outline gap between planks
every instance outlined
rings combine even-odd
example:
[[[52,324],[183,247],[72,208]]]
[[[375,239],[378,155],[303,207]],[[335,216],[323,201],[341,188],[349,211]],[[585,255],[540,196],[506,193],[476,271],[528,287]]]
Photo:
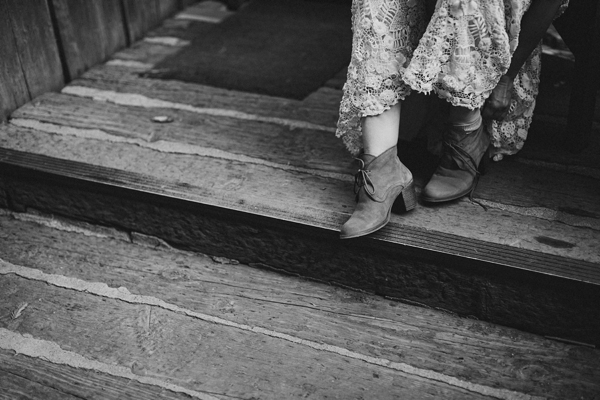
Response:
[[[260,327],[243,324],[186,309],[151,296],[131,294],[126,287],[112,288],[101,282],[91,282],[55,274],[48,274],[36,269],[13,264],[0,259],[0,275],[15,275],[25,279],[42,282],[58,287],[112,299],[119,300],[132,304],[138,304],[158,307],[163,309],[207,322],[259,334],[305,346],[320,351],[331,353],[404,373],[409,375],[440,382],[475,393],[500,399],[513,400],[525,400],[542,399],[542,397],[528,395],[510,390],[494,388],[461,380],[457,378],[433,371],[419,368],[403,363],[395,362],[382,358],[364,355],[338,346],[325,344],[312,341]],[[52,361],[75,366],[88,365],[90,361],[75,353],[63,351],[57,344],[26,337],[0,328],[0,347],[22,353],[34,357],[45,357],[51,361],[55,359],[61,361]],[[116,366],[118,375],[138,380],[139,378],[128,369]],[[97,369],[103,372],[115,374],[114,370],[106,370],[106,364],[92,362],[92,369]],[[193,395],[202,399],[207,397],[203,394],[199,393]],[[157,380],[150,378],[150,382],[139,382],[156,384]],[[174,385],[170,390],[181,391],[179,387]],[[70,357],[74,358],[76,365],[72,364],[68,361]],[[23,349],[33,349],[28,353],[24,353]]]

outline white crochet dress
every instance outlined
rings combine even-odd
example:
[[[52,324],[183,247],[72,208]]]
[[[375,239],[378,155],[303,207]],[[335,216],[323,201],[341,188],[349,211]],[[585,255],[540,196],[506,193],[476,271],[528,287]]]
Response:
[[[362,150],[361,117],[378,115],[406,97],[413,90],[427,93],[433,91],[454,105],[475,109],[480,108],[509,66],[512,54],[517,47],[521,20],[532,0],[438,0],[431,20],[427,19],[424,0],[354,0],[352,5],[353,49],[343,96],[336,135],[342,138],[349,151],[356,155]],[[492,140],[495,154],[513,154],[523,147],[531,121],[539,86],[541,46],[537,47],[521,69],[514,82],[513,98],[509,114],[504,121],[489,121],[486,126]],[[568,5],[568,0],[564,0],[561,12]]]

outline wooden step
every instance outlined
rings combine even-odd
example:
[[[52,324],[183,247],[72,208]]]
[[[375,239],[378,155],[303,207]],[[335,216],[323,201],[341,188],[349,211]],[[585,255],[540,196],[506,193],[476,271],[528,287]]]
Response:
[[[115,59],[92,70],[60,92],[45,95],[16,111],[9,123],[0,127],[0,206],[23,211],[33,208],[157,236],[176,246],[215,255],[232,256],[254,266],[275,269],[472,316],[534,332],[596,344],[600,343],[600,320],[596,305],[600,298],[600,171],[593,162],[573,165],[524,157],[498,163],[481,179],[475,197],[488,211],[466,199],[434,207],[421,205],[409,214],[393,215],[390,225],[368,238],[347,242],[339,241],[337,232],[354,208],[352,189],[354,167],[341,142],[334,137],[340,91],[326,86],[304,100],[288,100],[171,81],[151,80],[139,75],[185,43],[153,38],[115,55]],[[413,169],[419,190],[429,177],[409,150],[406,163]],[[153,122],[157,116],[172,122]]]
[[[594,263],[528,250],[402,225],[403,217],[398,215],[387,228],[373,237],[351,243],[339,241],[336,230],[345,217],[341,213],[327,212],[319,208],[306,206],[307,199],[290,197],[264,203],[256,193],[277,188],[276,172],[285,176],[290,172],[250,164],[250,173],[261,175],[267,171],[272,184],[247,182],[233,177],[231,168],[248,171],[248,164],[212,159],[200,168],[211,179],[210,189],[195,187],[183,182],[160,180],[150,176],[25,153],[3,150],[1,154],[6,206],[18,209],[36,208],[156,235],[177,246],[218,255],[232,255],[254,266],[275,269],[344,285],[348,285],[395,298],[422,303],[544,334],[597,343],[597,269]],[[302,181],[315,186],[337,180],[306,176]],[[236,195],[240,182],[252,189],[243,196]],[[501,219],[505,212],[501,212],[495,217]]]
[[[188,111],[116,105],[52,93],[38,99],[35,104],[26,105],[13,114],[12,123],[4,129],[2,145],[6,148],[64,159],[95,165],[149,176],[163,181],[182,182],[198,188],[208,188],[218,198],[228,198],[224,203],[204,200],[209,204],[250,211],[249,206],[279,214],[285,214],[314,226],[338,229],[340,220],[353,209],[352,197],[348,195],[351,167],[339,142],[331,135],[308,129],[291,131],[281,124],[202,115]],[[595,178],[554,171],[552,186],[539,178],[548,171],[534,165],[507,162],[498,165],[483,179],[476,196],[492,208],[487,211],[465,200],[442,207],[421,207],[414,212],[394,218],[392,225],[431,230],[428,249],[447,251],[445,234],[497,244],[509,252],[525,249],[592,263],[600,262],[597,244],[600,239],[600,206],[596,200],[600,195],[600,186]],[[152,123],[152,117],[166,111],[175,119],[171,124]],[[334,223],[321,222],[323,213],[339,214]],[[561,263],[552,274],[570,274]],[[498,251],[495,262],[502,264],[506,256]],[[600,282],[600,278],[582,277],[586,281]],[[468,252],[472,245],[467,245],[464,256],[477,256]],[[127,187],[126,180],[137,181],[135,177],[128,177],[120,185]],[[105,171],[108,177],[118,171]],[[437,240],[433,239],[437,233],[443,234]],[[117,157],[115,151],[128,156]],[[310,216],[309,209],[317,209]]]
[[[3,212],[0,216],[0,383],[3,392],[48,398],[182,398],[186,396],[203,399],[231,397],[277,399],[301,396],[344,398],[418,398],[485,399],[592,398],[600,389],[600,351],[588,347],[564,344],[527,333],[430,309],[393,302],[380,297],[252,268],[233,260],[172,249],[158,239],[44,215]]]

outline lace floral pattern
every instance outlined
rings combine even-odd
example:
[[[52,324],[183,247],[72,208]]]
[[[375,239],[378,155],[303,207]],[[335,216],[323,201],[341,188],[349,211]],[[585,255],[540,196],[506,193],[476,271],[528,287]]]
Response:
[[[343,89],[344,93],[340,108],[337,136],[342,138],[350,152],[354,154],[359,153],[362,147],[361,118],[380,114],[402,100],[410,93],[411,89],[402,78],[402,72],[408,65],[426,27],[424,0],[354,0],[352,7],[353,49],[346,82]]]
[[[351,153],[356,154],[362,150],[361,128],[360,123],[362,117],[379,114],[405,98],[412,89],[422,92],[434,92],[454,105],[473,109],[481,107],[510,64],[511,56],[517,46],[522,16],[529,7],[531,0],[438,0],[433,16],[428,22],[423,0],[353,0],[353,51],[340,109],[337,136],[342,138]],[[513,103],[506,121],[487,123],[496,153],[513,154],[521,148],[530,125],[539,85],[540,61],[540,49],[536,49],[523,66],[514,83]],[[567,6],[569,0],[564,0],[563,9]]]

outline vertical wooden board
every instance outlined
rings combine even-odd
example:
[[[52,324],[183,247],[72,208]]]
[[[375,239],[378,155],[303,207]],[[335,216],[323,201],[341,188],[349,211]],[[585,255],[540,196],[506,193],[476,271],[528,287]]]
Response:
[[[177,12],[180,6],[180,0],[157,0],[158,8],[158,14],[159,22],[171,16]]]
[[[48,7],[46,0],[32,0],[24,2],[17,0],[7,0],[19,58],[30,95],[33,98],[49,91],[58,90],[64,85],[64,77],[57,44]]]
[[[103,60],[128,45],[124,19],[120,0],[102,0],[94,3],[98,8],[99,22],[103,29],[105,48],[105,52],[103,56]]]
[[[159,17],[160,11],[159,0],[148,0],[144,1],[134,0],[123,0],[126,21],[130,39],[132,42],[141,39],[147,31],[156,26],[160,21]]]
[[[0,0],[0,121],[5,120],[8,115],[19,106],[30,100],[30,96],[23,73],[18,55],[9,12],[9,3]]]
[[[51,0],[53,5],[67,69],[68,80],[76,78],[89,68],[103,61],[116,51],[126,45],[127,41],[121,8],[119,0],[88,1],[70,0]]]

